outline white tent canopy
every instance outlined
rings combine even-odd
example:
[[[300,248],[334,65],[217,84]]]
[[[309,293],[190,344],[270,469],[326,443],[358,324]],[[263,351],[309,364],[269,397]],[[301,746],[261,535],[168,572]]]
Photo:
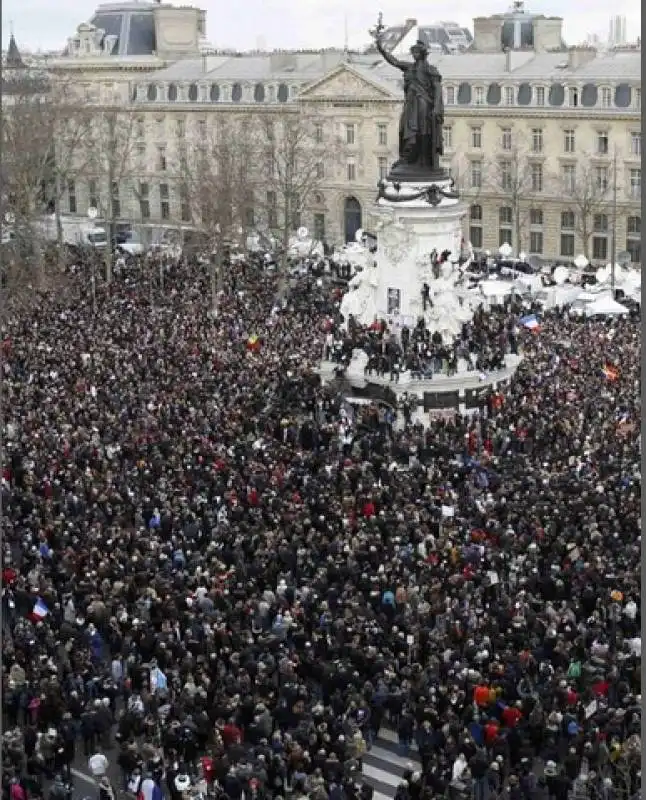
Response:
[[[629,313],[628,309],[624,306],[617,302],[609,296],[599,298],[586,307],[585,312],[586,316],[599,316],[603,315],[614,316],[625,315]]]
[[[503,298],[513,293],[513,289],[511,284],[496,280],[487,280],[479,283],[479,291],[486,297],[490,297]]]

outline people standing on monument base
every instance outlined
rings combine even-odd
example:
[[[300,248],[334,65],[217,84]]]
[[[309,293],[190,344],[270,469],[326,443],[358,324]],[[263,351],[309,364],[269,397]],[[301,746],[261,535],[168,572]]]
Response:
[[[357,798],[375,752],[400,745],[412,767],[392,756],[401,800],[447,796],[559,798],[585,783],[593,796],[629,798],[639,785],[641,620],[640,593],[639,322],[579,319],[545,313],[539,333],[516,332],[524,358],[510,385],[476,416],[436,420],[425,432],[409,413],[394,421],[373,405],[354,407],[317,379],[328,319],[337,320],[339,299],[329,281],[305,276],[277,301],[278,279],[248,258],[226,268],[217,316],[212,315],[208,276],[195,262],[169,262],[162,293],[143,277],[118,275],[93,312],[91,293],[78,273],[73,301],[50,293],[27,312],[8,309],[4,321],[3,608],[3,794],[16,800],[15,784],[35,795],[50,788],[58,767],[49,730],[77,773],[104,755],[111,789],[152,783],[168,798],[204,791],[232,798]],[[512,345],[501,316],[492,313],[468,326],[468,336],[494,354]],[[75,797],[87,789],[75,778]]]

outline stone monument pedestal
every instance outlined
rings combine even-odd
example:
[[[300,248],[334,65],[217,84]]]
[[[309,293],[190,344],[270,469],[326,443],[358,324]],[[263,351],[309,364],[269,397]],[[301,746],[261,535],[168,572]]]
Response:
[[[433,251],[439,256],[448,251],[456,262],[460,254],[462,242],[462,222],[467,209],[454,191],[451,179],[442,175],[431,180],[409,180],[399,183],[390,177],[380,185],[378,199],[372,212],[377,219],[378,244],[375,307],[378,315],[388,319],[398,316],[403,324],[413,325],[423,313],[422,286],[426,282],[431,288],[437,278],[431,260]],[[449,277],[445,268],[442,273],[445,279]]]
[[[376,217],[377,258],[352,280],[341,304],[341,312],[346,322],[351,314],[363,325],[370,325],[375,318],[384,319],[393,331],[415,325],[421,316],[431,333],[439,333],[448,345],[460,333],[463,323],[472,320],[477,300],[461,283],[461,274],[457,265],[462,247],[462,223],[467,207],[460,200],[449,177],[441,174],[433,179],[425,177],[417,180],[395,181],[390,177],[379,184],[379,194],[371,213]],[[425,282],[429,290],[425,308],[422,292]]]

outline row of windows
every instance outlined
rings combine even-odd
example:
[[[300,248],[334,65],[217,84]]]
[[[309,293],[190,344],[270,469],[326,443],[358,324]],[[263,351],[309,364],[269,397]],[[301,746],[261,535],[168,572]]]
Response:
[[[595,261],[606,261],[609,257],[609,240],[607,235],[593,235],[591,242],[592,246],[591,255]],[[560,235],[559,248],[559,256],[566,258],[575,258],[575,233],[564,233]],[[542,231],[530,231],[529,236],[527,253],[531,255],[544,255],[544,235]],[[632,264],[641,264],[641,238],[627,237],[626,242],[626,249],[630,254]],[[469,238],[474,248],[480,251],[483,247],[483,227],[475,225],[469,227]],[[500,227],[498,238],[498,246],[501,247],[506,244],[514,247],[514,234],[512,228]]]
[[[593,214],[592,225],[592,258],[596,260],[607,260],[609,252],[609,240],[610,228],[608,214]],[[575,252],[577,221],[576,213],[571,210],[561,211],[560,255],[567,258],[575,258]],[[528,217],[530,227],[529,234],[528,253],[538,255],[544,254],[544,234],[542,230],[535,230],[543,226],[543,210],[539,208],[531,208]],[[641,216],[628,216],[626,222],[626,249],[631,255],[632,263],[641,264]],[[512,207],[504,206],[498,210],[499,239],[498,245],[508,244],[514,247],[514,216]],[[474,249],[483,248],[483,207],[475,203],[469,209],[469,237]]]
[[[345,123],[345,141],[347,145],[352,146],[357,144],[357,129],[358,127],[356,123]],[[377,123],[377,142],[380,147],[388,146],[388,125],[385,123]],[[319,124],[316,127],[321,130],[320,141],[322,141],[323,135],[323,126]]]
[[[140,182],[137,189],[132,191],[138,207],[141,220],[148,220],[152,218],[151,195],[151,188],[148,182]],[[163,220],[171,220],[171,200],[169,184],[163,183],[158,185],[159,203],[159,218]],[[188,196],[180,186],[179,197],[179,206],[180,218],[182,222],[193,222],[193,215]],[[277,227],[277,199],[275,193],[267,192],[266,203],[268,210],[268,225],[272,228]],[[111,192],[111,210],[114,218],[121,217],[121,203],[118,184],[114,181]],[[317,212],[313,216],[315,238],[323,240],[325,236],[325,213]],[[70,213],[77,213],[76,185],[71,180],[68,185],[68,205]],[[88,185],[89,193],[89,207],[99,207],[99,200],[96,180],[90,180]],[[256,223],[254,208],[248,208],[245,215],[247,227],[253,228]],[[301,226],[300,214],[296,214],[291,223],[296,230]],[[314,200],[321,203],[323,198],[319,196],[315,196]]]
[[[504,192],[521,191],[543,192],[545,183],[543,164],[539,162],[529,163],[527,170],[519,168],[513,160],[502,159],[498,162],[496,172],[497,184]],[[604,193],[611,187],[610,168],[599,164],[583,177],[578,173],[576,164],[562,164],[560,177],[562,189],[573,194],[590,189]],[[470,162],[469,173],[469,189],[480,189],[484,188],[484,161],[475,160]],[[632,199],[637,200],[641,199],[641,168],[633,168],[628,171],[628,182],[625,193]],[[166,172],[168,168],[167,146],[158,145],[155,162],[156,172]],[[377,162],[377,170],[380,181],[388,174],[389,162],[388,157],[378,157]],[[357,170],[356,161],[351,158],[346,161],[346,180],[357,181]],[[144,144],[136,146],[136,156],[142,163],[145,159],[146,149]],[[316,168],[316,177],[320,180],[325,179],[324,162],[319,162]],[[322,141],[322,127],[317,126],[315,136],[318,141]],[[584,179],[585,185],[579,185]],[[593,183],[588,188],[588,181]]]
[[[577,219],[576,212],[572,210],[563,210],[560,217],[561,231],[572,231],[576,229]],[[610,229],[608,213],[593,214],[593,220],[592,231],[599,233],[608,233]],[[626,227],[627,235],[641,236],[641,216],[628,216]],[[530,208],[528,218],[530,226],[541,227],[544,223],[544,213],[542,208]],[[498,213],[500,225],[512,225],[514,216],[512,206],[501,206]],[[469,209],[469,216],[471,223],[483,223],[483,207],[479,204],[472,204]]]
[[[610,222],[608,214],[599,213],[592,216],[592,259],[603,260],[608,258],[609,246]],[[560,255],[567,258],[574,258],[577,226],[576,212],[572,210],[563,210],[560,219]],[[530,208],[528,213],[529,231],[528,253],[540,255],[544,252],[544,233],[541,229],[544,223],[544,211],[540,208]],[[631,255],[632,263],[641,264],[641,216],[628,216],[626,222],[626,249]],[[507,244],[514,246],[514,214],[512,206],[503,206],[498,209],[499,245]],[[483,245],[483,207],[479,204],[472,204],[469,210],[469,235],[474,248],[481,249]],[[151,215],[151,200],[150,185],[142,181],[135,193],[141,219],[149,219]],[[170,220],[171,212],[169,184],[161,183],[159,187],[159,217],[163,220]],[[121,206],[118,183],[114,182],[111,193],[112,213],[117,218],[121,216]],[[191,211],[188,199],[180,190],[180,217],[183,222],[191,221]],[[70,213],[77,213],[76,184],[71,180],[68,185],[68,206]],[[96,180],[89,181],[89,206],[99,207],[99,202]],[[324,214],[317,214],[319,232],[318,238],[324,238]],[[356,175],[356,168],[353,164],[352,176],[348,162],[348,179],[353,180]],[[247,224],[253,226],[251,219],[253,212],[251,208],[247,216]],[[267,204],[270,209],[275,205],[268,192]]]
[[[544,171],[543,164],[539,162],[529,163],[527,173],[520,174],[511,162],[501,161],[498,166],[498,181],[503,191],[520,191],[542,192],[544,188]],[[479,160],[470,161],[469,170],[469,189],[484,189],[484,162]]]
[[[358,145],[358,125],[354,123],[345,123],[345,143],[350,146]],[[376,135],[378,146],[383,147],[388,147],[388,123],[376,123]],[[144,117],[138,117],[135,121],[135,139],[144,140],[146,136],[146,125]],[[183,138],[186,134],[186,120],[178,117],[175,121],[175,133],[178,138]],[[324,143],[324,127],[322,123],[316,123],[313,132],[313,137],[316,143],[320,144]],[[204,140],[207,136],[207,123],[205,119],[197,119],[197,127],[198,137]],[[161,116],[158,120],[159,127],[158,134],[164,133],[165,119]]]
[[[615,87],[599,87],[589,83],[582,86],[565,85],[560,83],[533,86],[528,83],[523,83],[518,86],[511,85],[503,86],[497,83],[492,83],[487,86],[463,82],[456,86],[444,83],[444,105],[509,106],[542,106],[577,108],[628,109],[641,110],[641,88],[634,88],[624,82]]]
[[[520,167],[512,160],[501,159],[497,164],[496,175],[496,184],[505,192],[515,192],[519,194],[526,192],[541,193],[545,188],[545,171],[542,162],[531,162]],[[578,174],[576,165],[564,164],[561,168],[561,189],[574,194],[580,194],[592,191],[603,193],[611,188],[610,168],[603,166],[594,166],[590,172],[584,175]],[[479,160],[472,160],[469,165],[469,189],[476,190],[484,188],[484,162]],[[639,200],[641,196],[641,185],[642,179],[640,167],[628,170],[628,180],[626,188],[626,195],[633,200]]]
[[[448,84],[444,85],[444,101],[446,105],[507,106],[549,106],[553,107],[617,109],[641,109],[641,88],[622,83],[613,88],[605,86],[600,88],[593,84],[581,86],[567,86],[557,83],[550,86],[533,86],[527,82],[517,86],[502,86],[496,82],[486,86],[463,82],[457,86]],[[186,85],[171,83],[166,86],[165,98],[169,102],[240,102],[244,99],[251,102],[286,102],[300,91],[298,85],[256,83],[253,87],[235,81],[230,85],[192,83]],[[153,102],[164,100],[164,88],[161,84],[150,83],[146,86],[133,87],[132,98]]]
[[[602,193],[608,191],[611,187],[610,169],[605,166],[596,166],[588,173],[582,176],[577,174],[577,167],[572,164],[566,164],[561,166],[561,183],[564,190],[573,194],[590,192],[590,190]],[[626,195],[633,200],[641,200],[641,192],[642,174],[640,168],[629,169],[627,176]]]
[[[132,100],[145,100],[149,102],[163,101],[172,102],[229,102],[238,103],[243,101],[260,103],[267,102],[275,102],[284,103],[297,94],[299,86],[289,86],[284,83],[266,85],[260,82],[251,87],[244,85],[238,81],[230,85],[221,85],[217,83],[204,84],[192,83],[186,87],[175,83],[167,84],[165,95],[163,84],[151,83],[143,87],[134,87],[132,93]]]
[[[544,133],[543,128],[537,127],[531,129],[528,143],[530,152],[537,154],[543,154],[545,146]],[[516,146],[525,143],[515,141],[514,130],[510,127],[503,127],[500,132],[499,141],[500,148],[505,151],[512,151]],[[596,135],[595,155],[610,155],[610,136],[608,130],[597,130]],[[573,154],[576,152],[576,129],[563,129],[563,153]],[[484,148],[483,127],[476,125],[471,127],[470,136],[470,147],[477,150]],[[634,157],[641,157],[642,145],[642,136],[640,131],[635,131],[630,133],[630,155]],[[443,127],[443,139],[445,151],[453,148],[453,127],[448,125]]]

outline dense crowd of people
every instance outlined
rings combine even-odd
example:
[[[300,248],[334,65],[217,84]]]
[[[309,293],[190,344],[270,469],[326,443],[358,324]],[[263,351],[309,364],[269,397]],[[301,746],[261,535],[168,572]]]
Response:
[[[210,314],[209,277],[193,263],[179,262],[166,270],[163,292],[149,292],[145,282],[119,273],[95,309],[79,273],[76,295],[42,297],[29,314],[5,314],[2,351],[4,432],[2,612],[3,795],[9,800],[43,796],[63,800],[77,760],[93,775],[100,800],[126,793],[143,800],[212,794],[230,798],[341,800],[372,797],[361,763],[386,726],[396,733],[402,755],[419,758],[403,774],[396,800],[449,797],[563,800],[570,794],[616,800],[636,796],[640,783],[640,487],[639,326],[635,320],[583,320],[547,313],[538,334],[517,329],[514,318],[480,314],[455,348],[474,342],[504,351],[521,343],[525,356],[511,384],[473,416],[437,421],[424,428],[368,405],[355,415],[333,388],[321,386],[316,371],[331,319],[338,324],[338,297],[326,280],[305,277],[277,300],[277,279],[250,258],[226,269],[216,318]],[[407,347],[429,346],[423,332],[411,331]]]
[[[369,325],[362,325],[351,316],[347,325],[339,323],[331,327],[327,334],[324,351],[326,358],[344,367],[348,366],[356,349],[368,354],[364,374],[385,377],[397,382],[402,373],[409,373],[412,378],[430,379],[437,374],[455,375],[461,365],[468,371],[489,372],[504,369],[506,353],[518,355],[518,337],[513,310],[520,313],[522,306],[520,302],[492,308],[489,313],[485,313],[482,306],[477,309],[471,321],[463,324],[460,336],[450,343],[438,332],[431,332],[422,317],[415,326],[390,327],[384,319],[376,319]]]

